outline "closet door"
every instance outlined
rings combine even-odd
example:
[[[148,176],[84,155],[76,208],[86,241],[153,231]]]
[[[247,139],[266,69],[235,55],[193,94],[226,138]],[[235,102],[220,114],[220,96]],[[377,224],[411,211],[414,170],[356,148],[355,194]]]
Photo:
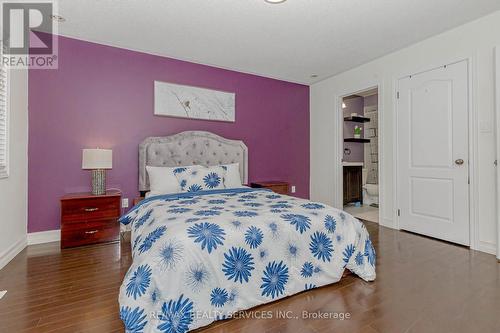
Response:
[[[397,108],[398,130],[398,194],[401,229],[410,231],[469,246],[469,208],[468,171],[469,167],[468,142],[468,63],[464,61],[399,80],[399,96]]]

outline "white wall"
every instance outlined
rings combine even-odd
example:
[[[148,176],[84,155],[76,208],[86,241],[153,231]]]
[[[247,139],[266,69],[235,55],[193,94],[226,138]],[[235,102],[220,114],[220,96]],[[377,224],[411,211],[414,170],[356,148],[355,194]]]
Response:
[[[477,141],[476,157],[477,163],[475,174],[477,182],[471,185],[476,192],[476,223],[471,235],[472,248],[491,253],[495,253],[496,235],[496,224],[495,161],[494,96],[494,47],[500,44],[500,10],[490,15],[421,42],[311,86],[311,177],[310,192],[313,200],[334,204],[335,196],[336,180],[331,168],[336,160],[337,136],[335,130],[336,97],[350,91],[354,92],[362,88],[367,88],[376,83],[380,83],[381,121],[381,158],[383,162],[381,180],[385,189],[381,199],[385,204],[381,224],[393,228],[398,227],[394,204],[393,138],[396,82],[399,78],[463,59],[471,58],[473,111],[473,124]]]
[[[497,157],[500,156],[500,136],[498,130],[500,127],[500,45],[498,45],[495,50],[495,56],[496,60],[495,64],[496,72],[495,80],[496,94],[495,102],[496,106],[496,122],[497,134],[496,139],[497,147],[496,145],[497,153]],[[497,167],[497,259],[500,260],[500,209],[499,205],[500,201],[500,171]]]
[[[27,156],[28,134],[28,75],[26,70],[10,70],[10,97],[9,130],[10,134],[9,141],[10,142],[9,151],[10,170],[8,178],[0,179],[0,268],[4,267],[14,256],[26,246],[27,232],[27,172],[28,160]]]

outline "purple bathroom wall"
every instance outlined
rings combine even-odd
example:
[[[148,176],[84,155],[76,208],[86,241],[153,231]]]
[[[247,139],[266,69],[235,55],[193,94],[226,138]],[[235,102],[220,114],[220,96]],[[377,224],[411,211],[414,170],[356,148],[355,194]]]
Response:
[[[376,94],[374,95],[368,96],[364,98],[364,107],[371,106],[378,106],[378,94]]]
[[[344,151],[343,159],[347,162],[364,162],[364,144],[356,143],[344,142],[344,149],[350,149],[350,155]],[[354,98],[344,99],[345,106],[346,106],[343,110],[344,117],[347,117],[351,115],[351,113],[356,113],[361,116],[363,115],[364,99],[363,97],[358,97]],[[359,126],[363,127],[363,124],[351,122],[344,122],[343,133],[344,138],[354,138],[354,127]],[[362,131],[362,138],[364,134]]]
[[[60,213],[59,198],[66,193],[90,190],[90,173],[81,169],[82,148],[97,147],[113,149],[113,169],[108,171],[108,187],[117,187],[131,200],[138,195],[138,145],[145,137],[170,135],[187,130],[207,130],[227,138],[243,140],[249,148],[249,180],[284,180],[297,187],[297,196],[305,198],[309,197],[309,87],[302,85],[126,50],[68,38],[59,37],[59,70],[29,70],[29,130],[28,231],[33,232],[60,229]],[[153,84],[155,80],[208,88],[236,93],[236,123],[193,120],[153,116]]]

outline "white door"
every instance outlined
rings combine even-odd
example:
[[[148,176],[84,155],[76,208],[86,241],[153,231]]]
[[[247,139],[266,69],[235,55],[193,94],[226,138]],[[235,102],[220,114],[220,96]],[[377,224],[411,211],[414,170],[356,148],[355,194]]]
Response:
[[[400,227],[406,230],[469,246],[468,135],[468,63],[465,61],[399,80],[399,96],[397,108],[398,140],[398,179],[397,179]]]

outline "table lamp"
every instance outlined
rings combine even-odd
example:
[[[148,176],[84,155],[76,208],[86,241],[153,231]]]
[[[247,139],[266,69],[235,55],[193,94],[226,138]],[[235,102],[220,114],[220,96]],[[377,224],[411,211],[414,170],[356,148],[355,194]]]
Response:
[[[112,150],[108,149],[101,149],[98,148],[94,149],[83,149],[82,164],[82,169],[92,171],[92,195],[104,195],[106,192],[106,169],[112,169]]]

